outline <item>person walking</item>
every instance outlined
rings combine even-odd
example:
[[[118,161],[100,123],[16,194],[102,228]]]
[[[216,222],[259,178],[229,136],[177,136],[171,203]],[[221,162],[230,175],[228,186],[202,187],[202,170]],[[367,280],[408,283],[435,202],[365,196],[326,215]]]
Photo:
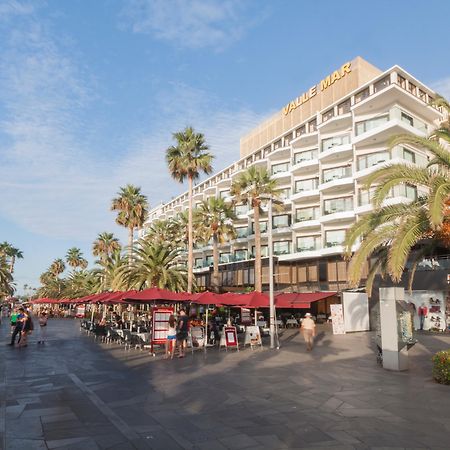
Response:
[[[11,331],[11,335],[14,331],[16,326],[17,320],[17,318],[19,314],[17,308],[14,308],[11,314],[10,319]]]
[[[18,343],[20,342],[22,329],[23,327],[23,319],[25,311],[23,308],[19,308],[17,311],[14,322],[13,322],[13,318],[14,312],[11,316],[11,325],[14,323],[14,327],[12,332],[11,341],[9,344],[11,346],[15,346],[16,336],[19,335]]]
[[[170,315],[168,322],[168,332],[167,339],[165,345],[165,359],[168,359],[170,354],[170,358],[173,359],[175,349],[177,336],[176,323],[174,315]]]
[[[316,332],[316,325],[314,321],[311,317],[311,313],[306,313],[304,318],[301,324],[301,328],[304,338],[306,345],[307,351],[311,351],[313,347],[313,343]]]
[[[39,318],[40,333],[40,337],[38,343],[39,344],[43,344],[45,343],[47,326],[47,322],[48,320],[46,312],[42,312]]]
[[[176,336],[177,340],[177,344],[179,347],[179,358],[183,358],[185,356],[185,352],[187,341],[189,326],[189,322],[185,310],[182,309],[180,312],[180,316],[178,320],[177,327],[177,334]]]
[[[24,314],[21,320],[22,324],[21,335],[20,339],[18,343],[18,347],[26,347],[28,343],[28,335],[32,333],[33,327],[34,329],[33,324],[30,312],[24,310]]]

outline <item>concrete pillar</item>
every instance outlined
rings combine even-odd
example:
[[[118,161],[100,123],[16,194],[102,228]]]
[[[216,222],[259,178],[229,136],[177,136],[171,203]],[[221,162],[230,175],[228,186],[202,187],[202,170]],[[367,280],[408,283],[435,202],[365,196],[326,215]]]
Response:
[[[390,287],[392,288],[380,288],[379,292],[380,302],[381,342],[382,340],[383,367],[386,369],[400,371],[409,369],[408,358],[408,350],[406,345],[399,340],[400,333],[397,312],[397,301],[404,301],[404,288]]]

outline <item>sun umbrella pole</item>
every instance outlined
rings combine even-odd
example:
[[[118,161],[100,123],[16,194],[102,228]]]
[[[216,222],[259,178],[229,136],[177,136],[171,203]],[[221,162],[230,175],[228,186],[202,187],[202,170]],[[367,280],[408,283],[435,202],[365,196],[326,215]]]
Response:
[[[209,334],[208,327],[208,321],[209,305],[206,305],[206,312],[205,329],[205,335],[204,346],[204,350],[206,353],[206,349],[208,341]]]

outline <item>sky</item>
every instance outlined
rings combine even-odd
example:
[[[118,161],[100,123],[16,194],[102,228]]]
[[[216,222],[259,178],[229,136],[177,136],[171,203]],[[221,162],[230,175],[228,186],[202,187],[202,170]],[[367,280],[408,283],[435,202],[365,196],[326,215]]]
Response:
[[[284,0],[0,0],[0,241],[7,241],[23,251],[24,259],[16,263],[15,277],[18,293],[24,293],[24,284],[38,287],[40,274],[46,270],[55,258],[64,257],[69,247],[77,246],[92,263],[91,246],[99,232],[110,231],[126,242],[126,231],[115,223],[115,213],[110,211],[111,200],[123,185],[130,183],[141,187],[152,207],[185,191],[186,187],[172,180],[165,163],[165,149],[174,143],[171,134],[189,125],[203,133],[215,157],[214,168],[216,172],[239,158],[239,138],[343,63],[359,55],[384,71],[397,63],[423,82],[450,98],[450,61],[448,57],[450,2],[432,0],[407,2],[346,0],[313,2]]]

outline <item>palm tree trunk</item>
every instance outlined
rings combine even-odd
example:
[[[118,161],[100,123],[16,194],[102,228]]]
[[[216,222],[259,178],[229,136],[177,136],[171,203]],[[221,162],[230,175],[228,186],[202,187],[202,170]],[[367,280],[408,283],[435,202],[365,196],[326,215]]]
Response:
[[[134,227],[130,227],[129,230],[129,239],[128,246],[129,244],[128,255],[128,265],[131,266],[132,261],[133,245],[134,231]]]
[[[213,288],[215,292],[219,292],[219,266],[218,268],[219,263],[218,242],[217,234],[215,232],[213,235]]]
[[[11,256],[10,267],[10,273],[12,274],[14,271],[15,260],[15,256],[13,256],[15,255]]]
[[[188,178],[188,196],[189,200],[188,213],[188,284],[187,289],[188,293],[192,293],[193,283],[193,222],[192,199],[192,194],[193,180],[190,175]]]
[[[262,292],[262,282],[261,259],[261,241],[260,222],[260,218],[259,205],[255,203],[254,208],[254,216],[255,238],[255,255],[254,274],[255,278],[254,282],[255,290]]]

